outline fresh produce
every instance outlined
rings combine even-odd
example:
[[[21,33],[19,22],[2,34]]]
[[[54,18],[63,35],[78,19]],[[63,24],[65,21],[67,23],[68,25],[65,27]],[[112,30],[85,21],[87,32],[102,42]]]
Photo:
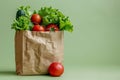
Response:
[[[16,19],[17,19],[22,16],[25,16],[29,18],[30,16],[30,10],[29,12],[30,6],[25,6],[27,7],[21,6],[22,7],[18,8],[18,10],[16,14]]]
[[[17,19],[21,16],[25,16],[25,12],[22,10],[18,10],[16,14],[16,19]]]
[[[31,18],[31,22],[34,24],[40,24],[41,20],[41,16],[37,14],[33,14]]]
[[[43,26],[38,25],[34,25],[32,29],[32,31],[43,31],[44,33],[45,30]]]
[[[50,65],[48,69],[49,74],[52,76],[57,77],[62,75],[64,71],[64,68],[62,64],[58,62],[54,62],[51,64]]]
[[[14,21],[12,25],[12,29],[19,30],[27,30],[34,31],[32,30],[37,31],[42,31],[37,29],[33,30],[35,29],[33,27],[37,25],[38,27],[38,25],[41,26],[41,25],[44,26],[44,31],[67,31],[72,32],[73,30],[73,26],[70,20],[69,21],[69,17],[66,16],[57,9],[55,9],[51,7],[42,7],[40,10],[36,11],[35,11],[31,14],[29,10],[30,7],[29,6],[23,7],[25,6],[21,6],[17,11],[16,15],[16,19]]]
[[[12,29],[19,30],[28,30],[30,28],[29,25],[30,19],[24,16],[19,17],[16,21],[15,19],[14,22],[12,25]]]
[[[71,32],[73,31],[73,26],[69,19],[67,18],[69,17],[64,16],[58,9],[54,9],[51,7],[45,7],[41,8],[38,12],[38,14],[42,16],[42,25],[45,25],[46,26],[52,23],[54,24],[58,24],[60,30],[65,30]]]
[[[57,25],[55,24],[51,24],[47,25],[45,30],[48,31],[59,31],[59,29]]]
[[[16,14],[16,19],[14,19],[13,23],[11,28],[17,30],[30,30],[31,26],[32,26],[31,23],[30,18],[29,9],[30,7],[29,6],[23,7],[25,6],[21,6],[18,10]]]

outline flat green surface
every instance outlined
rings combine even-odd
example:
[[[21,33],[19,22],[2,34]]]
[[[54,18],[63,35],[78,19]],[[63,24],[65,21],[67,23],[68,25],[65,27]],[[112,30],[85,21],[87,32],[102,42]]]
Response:
[[[120,28],[120,0],[0,0],[0,30],[0,80],[120,80]],[[14,35],[15,31],[10,29],[14,18],[15,18],[16,11],[17,10],[15,9],[22,5],[29,5],[31,6],[31,10],[38,9],[41,7],[46,6],[52,6],[52,7],[60,9],[65,15],[69,16],[74,26],[74,32],[72,33],[65,32],[65,37],[64,41],[65,47],[64,46],[65,51],[64,62],[65,68],[65,72],[63,76],[58,78],[55,78],[47,76],[16,76],[15,73],[15,68],[14,47]]]
[[[60,77],[53,77],[46,75],[29,76],[20,76],[16,75],[14,70],[9,68],[10,69],[6,69],[0,70],[0,80],[120,80],[120,68],[116,66],[107,67],[103,66],[105,67],[92,67],[94,66],[90,67],[83,67],[77,66],[69,67],[71,66],[67,66],[66,65],[64,74]]]

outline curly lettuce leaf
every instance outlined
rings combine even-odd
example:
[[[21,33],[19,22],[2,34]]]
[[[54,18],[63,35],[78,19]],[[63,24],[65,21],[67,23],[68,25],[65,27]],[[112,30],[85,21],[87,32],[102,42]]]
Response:
[[[38,14],[42,16],[42,25],[48,26],[46,25],[53,23],[58,25],[60,29],[61,30],[65,30],[71,32],[73,31],[73,26],[68,17],[67,17],[61,13],[58,9],[54,9],[51,7],[45,7],[41,8],[38,12]]]
[[[30,19],[24,16],[22,16],[17,19],[19,20],[14,20],[14,21],[11,28],[17,30],[28,30],[29,29]]]

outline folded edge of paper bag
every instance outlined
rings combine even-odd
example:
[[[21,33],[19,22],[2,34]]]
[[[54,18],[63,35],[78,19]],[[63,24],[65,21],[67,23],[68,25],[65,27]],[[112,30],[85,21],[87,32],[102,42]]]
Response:
[[[63,40],[64,38],[64,33],[63,31],[53,32],[44,32],[28,31],[16,31],[15,40],[15,45],[16,61],[16,70],[17,74],[22,75],[27,75],[44,74],[48,74],[48,71],[47,70],[49,66],[52,62],[63,62],[63,58],[64,50],[63,52],[64,46]]]
[[[16,69],[16,73],[18,74],[22,74],[23,73],[22,69],[23,71],[22,64],[22,59],[23,47],[22,49],[23,45],[23,31],[16,31],[15,36],[15,55]]]

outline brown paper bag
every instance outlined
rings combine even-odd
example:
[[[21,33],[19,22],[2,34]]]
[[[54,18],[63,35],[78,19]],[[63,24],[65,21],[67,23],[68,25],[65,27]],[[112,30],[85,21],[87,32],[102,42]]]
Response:
[[[15,53],[16,67],[16,71],[18,75],[26,75],[43,74],[48,74],[48,69],[49,65],[53,62],[63,62],[63,53],[64,45],[63,43],[64,33],[63,31],[53,32],[43,32],[27,31],[16,31],[15,38]]]

